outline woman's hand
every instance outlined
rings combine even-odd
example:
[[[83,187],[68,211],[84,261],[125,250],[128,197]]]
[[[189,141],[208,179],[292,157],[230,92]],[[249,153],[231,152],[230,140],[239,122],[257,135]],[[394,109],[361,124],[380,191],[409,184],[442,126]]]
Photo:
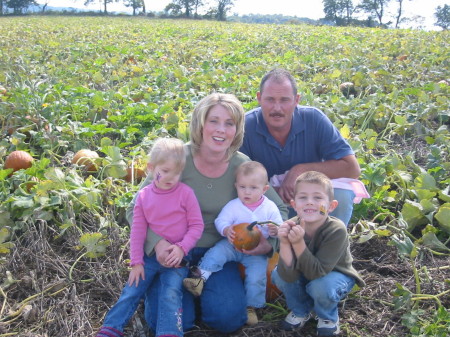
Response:
[[[139,265],[134,265],[131,270],[130,273],[128,280],[128,284],[129,286],[133,286],[133,283],[136,283],[136,287],[138,286],[140,279],[145,280],[145,276],[144,269],[143,265],[137,264]]]
[[[261,237],[259,244],[254,249],[250,250],[244,250],[243,248],[242,252],[249,255],[263,255],[269,253],[273,248],[271,244],[269,243],[267,239],[262,236]]]
[[[165,266],[168,267],[175,268],[179,267],[182,260],[184,256],[184,252],[181,247],[180,247],[176,245],[170,245],[167,250],[168,251],[168,255],[165,262]]]
[[[167,257],[169,253],[168,249],[171,245],[167,240],[163,239],[161,239],[154,247],[158,263],[165,267],[168,267],[165,265]]]

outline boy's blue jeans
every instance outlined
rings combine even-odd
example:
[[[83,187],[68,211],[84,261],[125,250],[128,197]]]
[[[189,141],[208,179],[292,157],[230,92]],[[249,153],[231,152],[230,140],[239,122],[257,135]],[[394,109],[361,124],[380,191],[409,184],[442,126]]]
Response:
[[[236,250],[234,246],[229,243],[227,239],[223,239],[214,246],[208,250],[202,259],[199,266],[201,269],[215,273],[221,270],[226,263],[232,261],[239,262],[244,265],[246,277],[245,278],[245,286],[247,306],[258,308],[261,308],[265,306],[266,283],[266,272],[268,260],[266,255],[249,255]]]
[[[298,317],[305,317],[314,310],[318,317],[327,320],[337,322],[338,318],[338,302],[342,299],[351,291],[355,283],[355,279],[342,273],[336,271],[332,271],[328,274],[320,278],[310,281],[302,276],[296,281],[291,283],[283,280],[279,275],[276,267],[272,273],[271,277],[272,281],[283,293],[286,300],[287,307]]]
[[[334,211],[328,214],[342,220],[347,227],[352,217],[353,207],[353,200],[355,197],[355,193],[351,190],[342,189],[338,188],[334,188],[334,199],[338,201],[338,205]],[[297,215],[294,209],[289,205],[288,210],[289,213],[287,217],[291,218]]]
[[[224,333],[230,333],[242,327],[247,321],[246,301],[244,287],[239,271],[237,262],[230,262],[225,264],[222,270],[212,274],[206,283],[203,289],[202,294],[198,300],[191,294],[183,288],[183,325],[184,331],[194,328],[196,317],[211,328]],[[157,316],[159,306],[162,302],[163,297],[160,292],[160,283],[155,279],[148,289],[145,299],[145,317],[148,324],[154,332],[157,324]],[[192,257],[191,264],[196,265],[209,248],[204,248],[196,247],[189,252]]]
[[[188,267],[174,268],[167,268],[160,265],[156,259],[156,254],[150,257],[144,255],[144,263],[145,280],[140,280],[137,288],[135,283],[131,286],[126,283],[120,297],[114,306],[110,310],[105,318],[103,325],[105,327],[111,327],[123,332],[124,328],[135,312],[140,301],[146,293],[147,289],[156,276],[160,285],[160,294],[159,309],[156,326],[156,336],[165,335],[183,336],[182,317],[182,281],[188,274]]]

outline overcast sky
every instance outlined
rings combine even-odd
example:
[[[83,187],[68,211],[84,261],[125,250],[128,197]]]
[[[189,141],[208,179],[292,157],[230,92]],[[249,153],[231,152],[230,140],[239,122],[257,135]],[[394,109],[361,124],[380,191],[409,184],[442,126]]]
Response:
[[[230,14],[236,13],[240,15],[247,14],[280,14],[317,19],[324,17],[322,0],[235,0]],[[428,28],[432,28],[435,21],[434,14],[436,7],[440,5],[449,4],[450,0],[403,0],[404,17],[411,17],[417,15],[427,18],[424,23]],[[81,8],[87,8],[83,6],[84,0],[48,0],[49,6],[63,6]],[[147,11],[162,11],[171,0],[146,0]],[[397,9],[399,3],[395,0],[391,0],[390,10],[385,16],[384,21],[394,20],[388,17],[393,15]],[[120,4],[113,3],[108,5],[108,11],[132,11]],[[89,7],[91,9],[100,9],[102,1],[99,1]],[[44,0],[37,0],[38,3],[44,3]],[[358,0],[353,0],[354,4],[358,3]]]

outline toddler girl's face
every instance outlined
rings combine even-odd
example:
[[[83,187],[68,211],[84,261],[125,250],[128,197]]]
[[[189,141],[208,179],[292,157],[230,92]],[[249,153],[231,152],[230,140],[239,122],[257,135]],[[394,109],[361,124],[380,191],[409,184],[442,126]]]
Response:
[[[155,165],[154,167],[150,167],[150,169],[153,173],[154,184],[160,189],[167,190],[175,186],[179,182],[182,171],[177,164],[173,159],[169,159],[163,163]]]
[[[305,223],[322,223],[328,215],[328,214],[334,207],[332,206],[328,196],[323,187],[318,184],[303,182],[299,184],[298,183],[294,199],[291,203],[292,206],[296,211],[299,217],[305,220]]]
[[[253,204],[259,201],[261,197],[267,190],[269,186],[267,184],[258,174],[250,174],[246,175],[242,174],[238,174],[235,185],[236,187],[239,199],[245,204],[247,205]]]

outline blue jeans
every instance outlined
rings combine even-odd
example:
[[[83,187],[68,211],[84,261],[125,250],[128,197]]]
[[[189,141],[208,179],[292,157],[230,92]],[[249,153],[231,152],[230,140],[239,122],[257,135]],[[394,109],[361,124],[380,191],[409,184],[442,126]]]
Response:
[[[215,273],[222,269],[225,263],[232,261],[239,262],[244,265],[246,277],[245,278],[245,286],[247,306],[258,308],[261,308],[265,306],[266,285],[266,272],[268,260],[266,255],[249,255],[236,250],[234,246],[229,243],[227,239],[225,239],[220,241],[214,246],[208,250],[202,259],[199,266],[201,269]]]
[[[214,329],[223,333],[230,333],[239,329],[246,323],[247,319],[246,304],[244,286],[236,262],[230,262],[225,264],[222,270],[212,274],[206,283],[203,289],[202,295],[197,299],[191,294],[183,288],[183,327],[184,331],[190,330],[194,327],[196,318],[201,319],[202,322]],[[146,320],[151,329],[155,332],[157,317],[158,307],[161,303],[160,283],[154,280],[147,291],[145,299],[145,314]],[[197,247],[192,249],[190,253],[192,257],[191,264],[196,265],[209,248],[199,248]]]
[[[271,277],[272,281],[283,293],[286,299],[287,306],[297,317],[305,317],[314,310],[318,317],[326,320],[330,320],[334,322],[338,321],[338,302],[342,299],[351,291],[355,283],[355,279],[342,273],[336,271],[332,271],[323,277],[309,281],[302,276],[296,281],[291,283],[283,280],[279,275],[276,267],[273,271]]]
[[[167,268],[160,265],[156,259],[156,255],[149,257],[144,255],[144,263],[145,280],[140,280],[138,286],[134,284],[131,286],[126,283],[120,297],[114,306],[110,310],[106,316],[104,321],[103,326],[113,328],[123,332],[124,327],[134,314],[140,301],[144,296],[149,286],[157,279],[160,290],[160,299],[159,308],[156,326],[156,335],[166,335],[183,336],[182,321],[182,281],[188,274],[188,267],[174,268]]]
[[[338,188],[334,188],[334,199],[338,201],[338,205],[334,211],[328,214],[342,220],[347,227],[352,215],[353,209],[353,200],[356,194],[351,190],[342,189]],[[289,206],[288,208],[289,214],[289,218],[293,217],[297,215],[294,209]]]

